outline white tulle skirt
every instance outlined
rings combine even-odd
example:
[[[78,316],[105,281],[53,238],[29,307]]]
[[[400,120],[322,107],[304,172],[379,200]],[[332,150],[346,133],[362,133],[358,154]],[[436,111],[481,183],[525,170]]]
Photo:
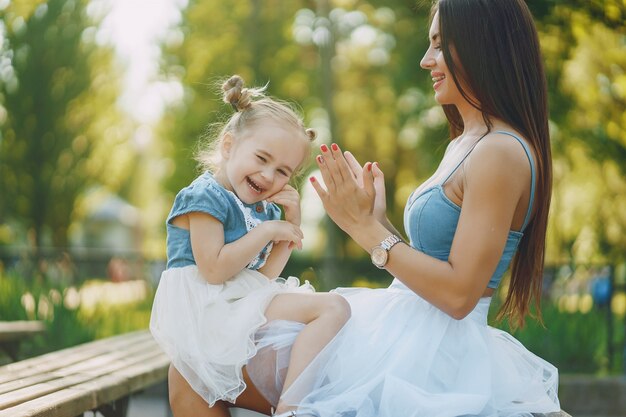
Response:
[[[218,399],[233,402],[246,387],[242,375],[242,368],[257,352],[254,336],[258,329],[266,323],[264,312],[276,294],[288,292],[315,292],[308,282],[301,286],[296,277],[272,280],[257,271],[245,269],[222,285],[211,285],[203,279],[196,265],[179,268],[172,268],[163,272],[155,296],[150,323],[150,329],[156,341],[170,358],[175,367],[197,393],[212,406]]]
[[[486,325],[491,298],[482,298],[472,313],[462,320],[455,320],[428,303],[397,280],[387,289],[342,288],[335,290],[348,300],[352,309],[352,318],[287,391],[281,400],[299,408],[299,415],[357,417],[390,417],[529,416],[533,413],[558,412],[560,407],[557,395],[558,373],[556,368],[527,350],[509,334]],[[254,383],[270,402],[276,404],[282,385],[290,341],[300,328],[289,322],[270,322],[256,334],[258,355],[246,366]]]

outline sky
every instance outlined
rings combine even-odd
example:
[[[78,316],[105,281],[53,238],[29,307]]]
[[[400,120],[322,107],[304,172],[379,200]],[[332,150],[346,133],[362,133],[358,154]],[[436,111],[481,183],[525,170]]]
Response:
[[[165,104],[182,99],[182,87],[178,81],[165,79],[159,74],[158,65],[160,54],[160,44],[165,40],[183,36],[174,29],[181,19],[181,10],[187,5],[187,0],[94,0],[91,7],[94,13],[107,13],[103,21],[97,37],[98,42],[109,44],[114,46],[121,63],[125,66],[126,71],[123,95],[120,98],[120,105],[140,123],[150,125],[159,120]]]

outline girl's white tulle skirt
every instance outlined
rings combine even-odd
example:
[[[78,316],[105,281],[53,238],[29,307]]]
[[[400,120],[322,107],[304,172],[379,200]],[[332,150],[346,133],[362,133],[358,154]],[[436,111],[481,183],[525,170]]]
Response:
[[[203,279],[195,265],[178,268],[173,268],[163,271],[155,296],[150,323],[150,329],[155,339],[171,360],[174,366],[196,392],[212,406],[218,399],[233,402],[246,386],[242,377],[242,368],[257,352],[254,337],[258,329],[266,323],[264,312],[275,295],[286,292],[314,292],[313,288],[307,283],[301,286],[297,278],[270,280],[258,271],[245,269],[222,285],[211,285]],[[292,323],[300,329],[303,325]]]
[[[348,300],[352,309],[352,318],[333,340],[284,394],[281,401],[298,407],[300,414],[325,417],[387,417],[530,416],[535,413],[557,412],[561,409],[557,397],[558,373],[555,367],[528,351],[511,335],[486,325],[490,298],[482,298],[472,313],[462,320],[456,320],[430,305],[397,280],[387,289],[342,288],[335,290]],[[257,333],[258,355],[250,361],[247,368],[255,385],[273,403],[277,403],[289,351],[289,342],[300,329],[289,322],[271,322]],[[270,370],[268,364],[277,366]]]

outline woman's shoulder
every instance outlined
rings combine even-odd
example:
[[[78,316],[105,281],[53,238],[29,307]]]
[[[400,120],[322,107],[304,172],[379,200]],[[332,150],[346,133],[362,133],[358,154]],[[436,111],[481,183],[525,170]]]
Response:
[[[526,179],[531,177],[531,158],[534,158],[532,149],[523,137],[515,132],[495,131],[488,134],[479,141],[472,153],[468,158],[465,169],[467,176],[475,175],[480,176],[482,182],[486,177],[496,179],[505,179],[522,184],[527,184]]]
[[[529,163],[531,158],[534,159],[534,151],[524,136],[513,130],[497,130],[486,135],[477,143],[476,148],[472,153],[473,159],[500,161],[499,165],[513,164],[512,168],[518,165],[527,166],[530,170]]]

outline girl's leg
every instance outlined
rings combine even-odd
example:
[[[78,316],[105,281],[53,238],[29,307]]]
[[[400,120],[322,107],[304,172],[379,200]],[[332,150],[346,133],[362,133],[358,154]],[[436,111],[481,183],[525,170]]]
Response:
[[[333,338],[350,318],[350,307],[348,302],[338,294],[318,293],[316,294],[280,294],[274,297],[266,310],[265,314],[268,321],[277,320],[286,320],[295,321],[306,324],[303,330],[299,333],[292,347],[291,355],[283,389],[283,394],[300,374]],[[288,407],[279,401],[277,408],[277,413],[286,411]]]
[[[170,406],[175,417],[231,417],[228,408],[234,405],[221,401],[216,403],[214,407],[210,407],[191,387],[174,366],[170,365],[168,374],[169,396]],[[270,405],[254,386],[244,367],[244,380],[247,386],[246,390],[237,398],[236,406],[260,412],[266,414],[270,414]]]

